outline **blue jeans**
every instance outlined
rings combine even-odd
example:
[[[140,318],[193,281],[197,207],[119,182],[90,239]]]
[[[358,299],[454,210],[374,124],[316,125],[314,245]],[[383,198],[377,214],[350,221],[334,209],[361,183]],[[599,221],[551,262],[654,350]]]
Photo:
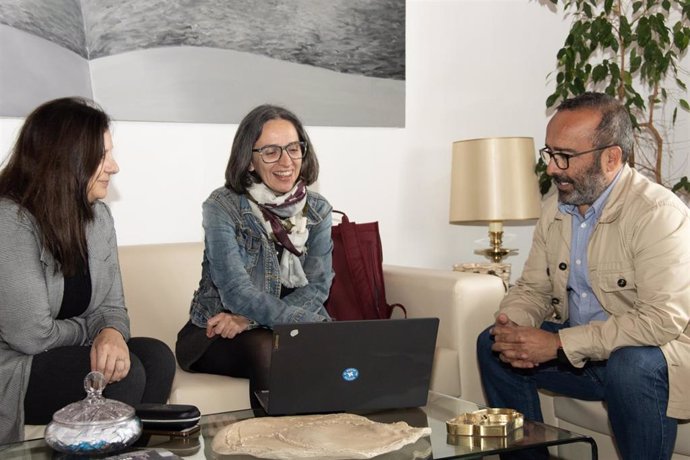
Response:
[[[497,354],[490,349],[494,341],[487,328],[478,336],[477,353],[482,382],[489,406],[513,408],[523,413],[526,419],[543,421],[537,389],[544,389],[576,399],[606,401],[609,418],[618,449],[623,459],[628,460],[638,459],[643,460],[670,459],[676,440],[677,420],[666,416],[668,401],[668,379],[667,364],[660,348],[651,346],[619,348],[610,354],[608,361],[590,362],[580,369],[560,363],[555,360],[545,363],[534,369],[516,369],[500,361]],[[554,333],[566,325],[543,322],[541,329]],[[527,453],[524,458],[548,458],[545,450]],[[518,455],[507,458],[522,458]]]

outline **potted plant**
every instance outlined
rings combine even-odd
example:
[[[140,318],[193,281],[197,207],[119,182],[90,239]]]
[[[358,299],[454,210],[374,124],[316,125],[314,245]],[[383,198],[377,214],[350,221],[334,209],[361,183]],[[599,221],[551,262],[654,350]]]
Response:
[[[630,165],[657,182],[671,189],[687,201],[690,196],[690,183],[687,176],[682,176],[670,168],[673,151],[667,141],[666,123],[672,128],[675,124],[679,109],[690,112],[690,106],[684,96],[687,88],[680,72],[678,61],[686,51],[690,42],[690,0],[548,0],[554,5],[561,4],[565,13],[572,16],[571,28],[563,46],[557,53],[556,88],[546,101],[547,108],[553,107],[562,100],[589,90],[602,91],[619,99],[628,108],[636,133],[635,153],[630,158]],[[537,165],[542,195],[550,189],[551,180],[545,173],[546,166],[540,159]]]

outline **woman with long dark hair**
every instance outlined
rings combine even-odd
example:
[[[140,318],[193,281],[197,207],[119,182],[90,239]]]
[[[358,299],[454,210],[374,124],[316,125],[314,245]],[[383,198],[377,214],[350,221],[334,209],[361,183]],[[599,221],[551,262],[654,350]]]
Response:
[[[174,358],[169,348],[157,339],[130,338],[129,321],[124,303],[113,220],[107,205],[100,200],[106,197],[110,178],[120,170],[113,158],[109,117],[93,102],[78,98],[62,98],[42,104],[27,117],[6,165],[0,172],[0,389],[0,443],[23,439],[23,424],[47,424],[54,412],[67,404],[84,398],[83,379],[92,370],[102,371],[108,382],[104,395],[133,405],[143,402],[167,402],[175,369]]]

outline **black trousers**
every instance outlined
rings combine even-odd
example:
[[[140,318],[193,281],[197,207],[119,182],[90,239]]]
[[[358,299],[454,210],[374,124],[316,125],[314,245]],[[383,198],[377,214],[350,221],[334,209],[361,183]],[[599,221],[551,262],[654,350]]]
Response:
[[[268,388],[272,340],[272,331],[263,327],[242,332],[231,339],[221,338],[214,340],[208,347],[205,352],[191,367],[193,371],[250,379],[250,404],[253,409],[260,409],[261,407],[253,392]]]
[[[68,346],[56,348],[34,356],[27,390],[24,400],[25,423],[37,425],[47,424],[51,421],[53,413],[68,404],[84,399],[86,395],[83,384],[84,378],[90,371],[90,346]],[[103,393],[106,398],[113,399],[132,405],[143,403],[165,403],[169,396],[176,367],[174,355],[167,345],[157,339],[147,338],[132,338],[127,344],[129,349],[131,362],[129,374],[120,381],[107,385]]]

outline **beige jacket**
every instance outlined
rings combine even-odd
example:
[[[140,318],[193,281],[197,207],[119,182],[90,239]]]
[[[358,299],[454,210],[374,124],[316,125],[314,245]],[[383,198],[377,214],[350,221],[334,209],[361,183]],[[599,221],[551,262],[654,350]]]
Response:
[[[690,213],[688,207],[668,190],[650,181],[626,165],[605,206],[588,246],[589,275],[593,290],[605,311],[610,315],[608,319],[561,330],[560,335],[565,353],[574,366],[583,367],[588,360],[606,360],[614,349],[627,346],[659,346],[667,360],[670,386],[668,416],[681,419],[690,418],[690,241]],[[538,327],[544,320],[562,323],[568,319],[568,302],[567,287],[570,258],[571,217],[558,211],[557,197],[553,196],[546,201],[535,230],[532,247],[521,277],[502,302],[500,310],[518,324]]]

